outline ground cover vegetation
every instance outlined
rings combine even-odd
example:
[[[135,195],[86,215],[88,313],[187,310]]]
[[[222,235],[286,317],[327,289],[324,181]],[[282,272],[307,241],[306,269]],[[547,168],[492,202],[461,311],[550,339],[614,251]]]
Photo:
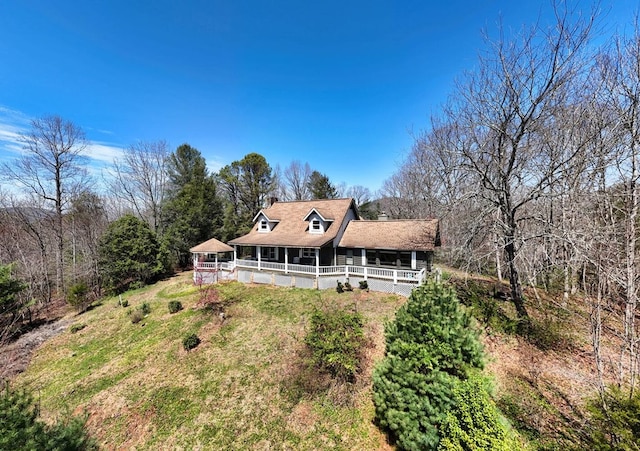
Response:
[[[106,173],[104,184],[91,179],[83,152],[88,143],[80,126],[57,116],[38,117],[21,137],[24,153],[16,160],[2,164],[1,180],[23,191],[3,191],[0,200],[0,342],[8,342],[60,313],[59,302],[66,300],[89,317],[94,314],[91,303],[108,293],[134,289],[155,281],[189,262],[188,248],[204,237],[232,238],[245,232],[253,215],[273,197],[288,200],[351,195],[365,217],[383,209],[392,218],[439,217],[446,244],[439,261],[454,268],[496,278],[490,282],[479,277],[455,279],[459,297],[480,321],[490,351],[518,353],[520,368],[508,368],[515,377],[500,379],[498,405],[518,429],[543,448],[547,442],[580,443],[586,430],[577,423],[600,425],[602,443],[615,448],[635,432],[618,430],[626,411],[633,412],[638,380],[638,200],[640,73],[640,30],[637,23],[605,37],[606,14],[581,14],[568,3],[555,3],[555,24],[538,23],[515,31],[499,30],[496,40],[489,37],[476,65],[458,79],[449,101],[416,136],[414,146],[375,196],[364,188],[338,185],[300,161],[275,169],[261,155],[252,153],[212,174],[199,151],[185,143],[172,152],[165,141],[133,143]],[[593,413],[582,411],[581,395],[560,390],[544,365],[557,368],[569,349],[577,352],[578,360],[588,360],[594,378],[588,377]],[[165,305],[145,316],[136,308],[119,310],[129,323],[148,324]],[[220,308],[215,290],[201,301]],[[563,396],[568,400],[562,409],[556,401]],[[90,330],[88,326],[73,335],[81,337]],[[568,434],[547,429],[554,424]],[[131,269],[119,268],[129,258]],[[130,251],[111,261],[116,252]],[[174,317],[185,317],[188,307]],[[577,332],[577,342],[566,330]],[[149,257],[140,263],[138,254]]]
[[[236,449],[276,448],[315,449],[376,449],[386,442],[384,436],[373,424],[374,410],[371,398],[371,375],[373,364],[384,352],[383,324],[405,300],[397,296],[379,293],[342,293],[243,285],[235,282],[217,285],[217,300],[203,306],[201,289],[193,284],[190,272],[148,286],[122,293],[129,307],[122,307],[118,296],[106,298],[74,320],[84,326],[73,333],[69,330],[49,340],[38,350],[27,370],[12,381],[14,387],[37,393],[43,419],[50,420],[63,412],[88,415],[87,430],[103,449],[129,448],[154,449],[158,447]],[[150,311],[136,324],[131,323],[129,311],[138,311],[146,302]],[[184,309],[170,314],[167,303],[179,299]],[[200,343],[186,351],[185,338],[196,337]],[[320,318],[332,317],[335,327],[321,326]],[[215,301],[223,305],[224,317],[212,305]],[[318,343],[323,350],[314,357]],[[319,334],[334,338],[325,342]]]

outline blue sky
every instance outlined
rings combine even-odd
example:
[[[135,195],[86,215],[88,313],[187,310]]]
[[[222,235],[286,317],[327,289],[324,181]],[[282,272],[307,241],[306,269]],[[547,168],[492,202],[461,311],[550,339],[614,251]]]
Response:
[[[550,18],[550,2],[521,0],[365,1],[135,1],[3,0],[0,4],[0,162],[14,158],[20,147],[16,139],[33,118],[55,113],[80,125],[93,143],[89,152],[96,165],[109,164],[122,148],[138,141],[167,140],[172,149],[185,142],[199,149],[213,171],[253,151],[264,155],[271,166],[286,167],[293,159],[308,163],[338,184],[363,185],[375,192],[394,171],[412,143],[411,132],[428,127],[428,119],[448,97],[456,77],[475,66],[478,52],[483,48],[482,30],[495,34],[499,20],[507,30]],[[606,32],[630,26],[638,0],[603,0],[601,9],[609,12],[604,20]],[[593,3],[585,1],[578,7],[588,11]]]

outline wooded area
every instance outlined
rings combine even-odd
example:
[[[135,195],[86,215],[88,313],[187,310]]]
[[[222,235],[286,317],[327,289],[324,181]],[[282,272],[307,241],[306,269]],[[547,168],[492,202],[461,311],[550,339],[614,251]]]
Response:
[[[616,382],[634,395],[639,375],[638,290],[638,180],[640,173],[640,28],[636,22],[632,34],[617,34],[603,44],[596,15],[585,17],[557,8],[557,21],[552,27],[530,26],[511,36],[490,40],[476,67],[459,78],[447,104],[415,138],[414,146],[378,194],[365,188],[336,185],[306,163],[293,160],[287,168],[272,168],[262,155],[251,153],[212,174],[199,151],[185,143],[172,152],[165,141],[133,143],[100,182],[91,177],[83,152],[87,144],[81,127],[56,116],[37,118],[22,139],[25,151],[22,158],[2,164],[3,181],[23,190],[4,189],[0,201],[0,251],[1,275],[12,288],[0,300],[0,339],[8,337],[33,309],[65,296],[80,283],[88,288],[86,296],[99,297],[104,289],[120,290],[139,282],[147,282],[176,267],[189,265],[188,248],[213,236],[226,241],[247,232],[254,214],[273,196],[283,200],[342,197],[354,197],[363,215],[374,217],[381,208],[392,218],[440,218],[444,245],[441,261],[468,271],[494,275],[509,282],[510,295],[523,327],[528,327],[528,313],[522,285],[560,291],[564,301],[579,293],[590,306],[595,367],[600,377],[600,392],[605,395],[603,360],[599,350],[604,316],[618,318],[621,344],[616,363]],[[118,255],[117,264],[132,261],[110,277],[116,240],[125,240],[116,248],[130,251]],[[151,271],[135,271],[130,268],[150,264]]]

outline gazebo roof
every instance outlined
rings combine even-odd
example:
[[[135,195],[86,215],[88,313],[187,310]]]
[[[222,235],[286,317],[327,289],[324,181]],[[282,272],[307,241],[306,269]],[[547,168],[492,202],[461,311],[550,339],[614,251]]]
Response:
[[[234,249],[230,246],[214,238],[199,244],[190,249],[190,253],[217,253],[232,252]]]

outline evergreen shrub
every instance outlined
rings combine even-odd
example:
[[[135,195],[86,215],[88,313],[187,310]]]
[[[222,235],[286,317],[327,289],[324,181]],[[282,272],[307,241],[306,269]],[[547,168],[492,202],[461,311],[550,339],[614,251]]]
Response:
[[[436,449],[441,437],[439,430],[446,420],[447,413],[454,405],[454,389],[460,379],[466,379],[471,370],[483,367],[483,355],[477,332],[472,326],[472,318],[460,305],[452,289],[435,282],[430,282],[415,289],[407,302],[397,311],[395,320],[385,325],[386,356],[375,369],[373,379],[374,401],[377,422],[386,430],[399,448],[409,450]]]
[[[465,381],[461,380],[453,387],[453,406],[449,411],[443,424],[441,431],[442,438],[438,447],[438,451],[461,451],[465,450],[490,451],[514,451],[521,448],[519,444],[515,438],[500,420],[499,412],[490,396],[485,382],[478,376],[473,376]]]
[[[592,426],[591,437],[593,450],[637,450],[640,443],[640,392],[636,390],[632,393],[615,386],[611,386],[605,391],[604,396],[591,400],[588,406],[591,416]]]
[[[0,389],[0,449],[5,450],[64,450],[73,451],[98,450],[95,441],[86,433],[85,426],[86,419],[75,417],[49,425],[39,418],[40,414],[39,407],[30,393],[23,390],[13,390],[7,382],[4,387]]]
[[[311,351],[313,364],[319,369],[327,372],[337,379],[348,381],[353,381],[360,368],[360,355],[364,343],[363,320],[362,315],[357,312],[352,312],[341,310],[322,311],[317,309],[313,313],[310,320],[310,330],[305,338],[305,342]]]
[[[193,349],[198,346],[201,342],[200,338],[195,334],[190,334],[183,339],[183,346],[186,351],[191,351],[189,350]]]
[[[176,300],[169,301],[168,308],[168,309],[171,314],[176,313],[183,309],[181,302]]]

